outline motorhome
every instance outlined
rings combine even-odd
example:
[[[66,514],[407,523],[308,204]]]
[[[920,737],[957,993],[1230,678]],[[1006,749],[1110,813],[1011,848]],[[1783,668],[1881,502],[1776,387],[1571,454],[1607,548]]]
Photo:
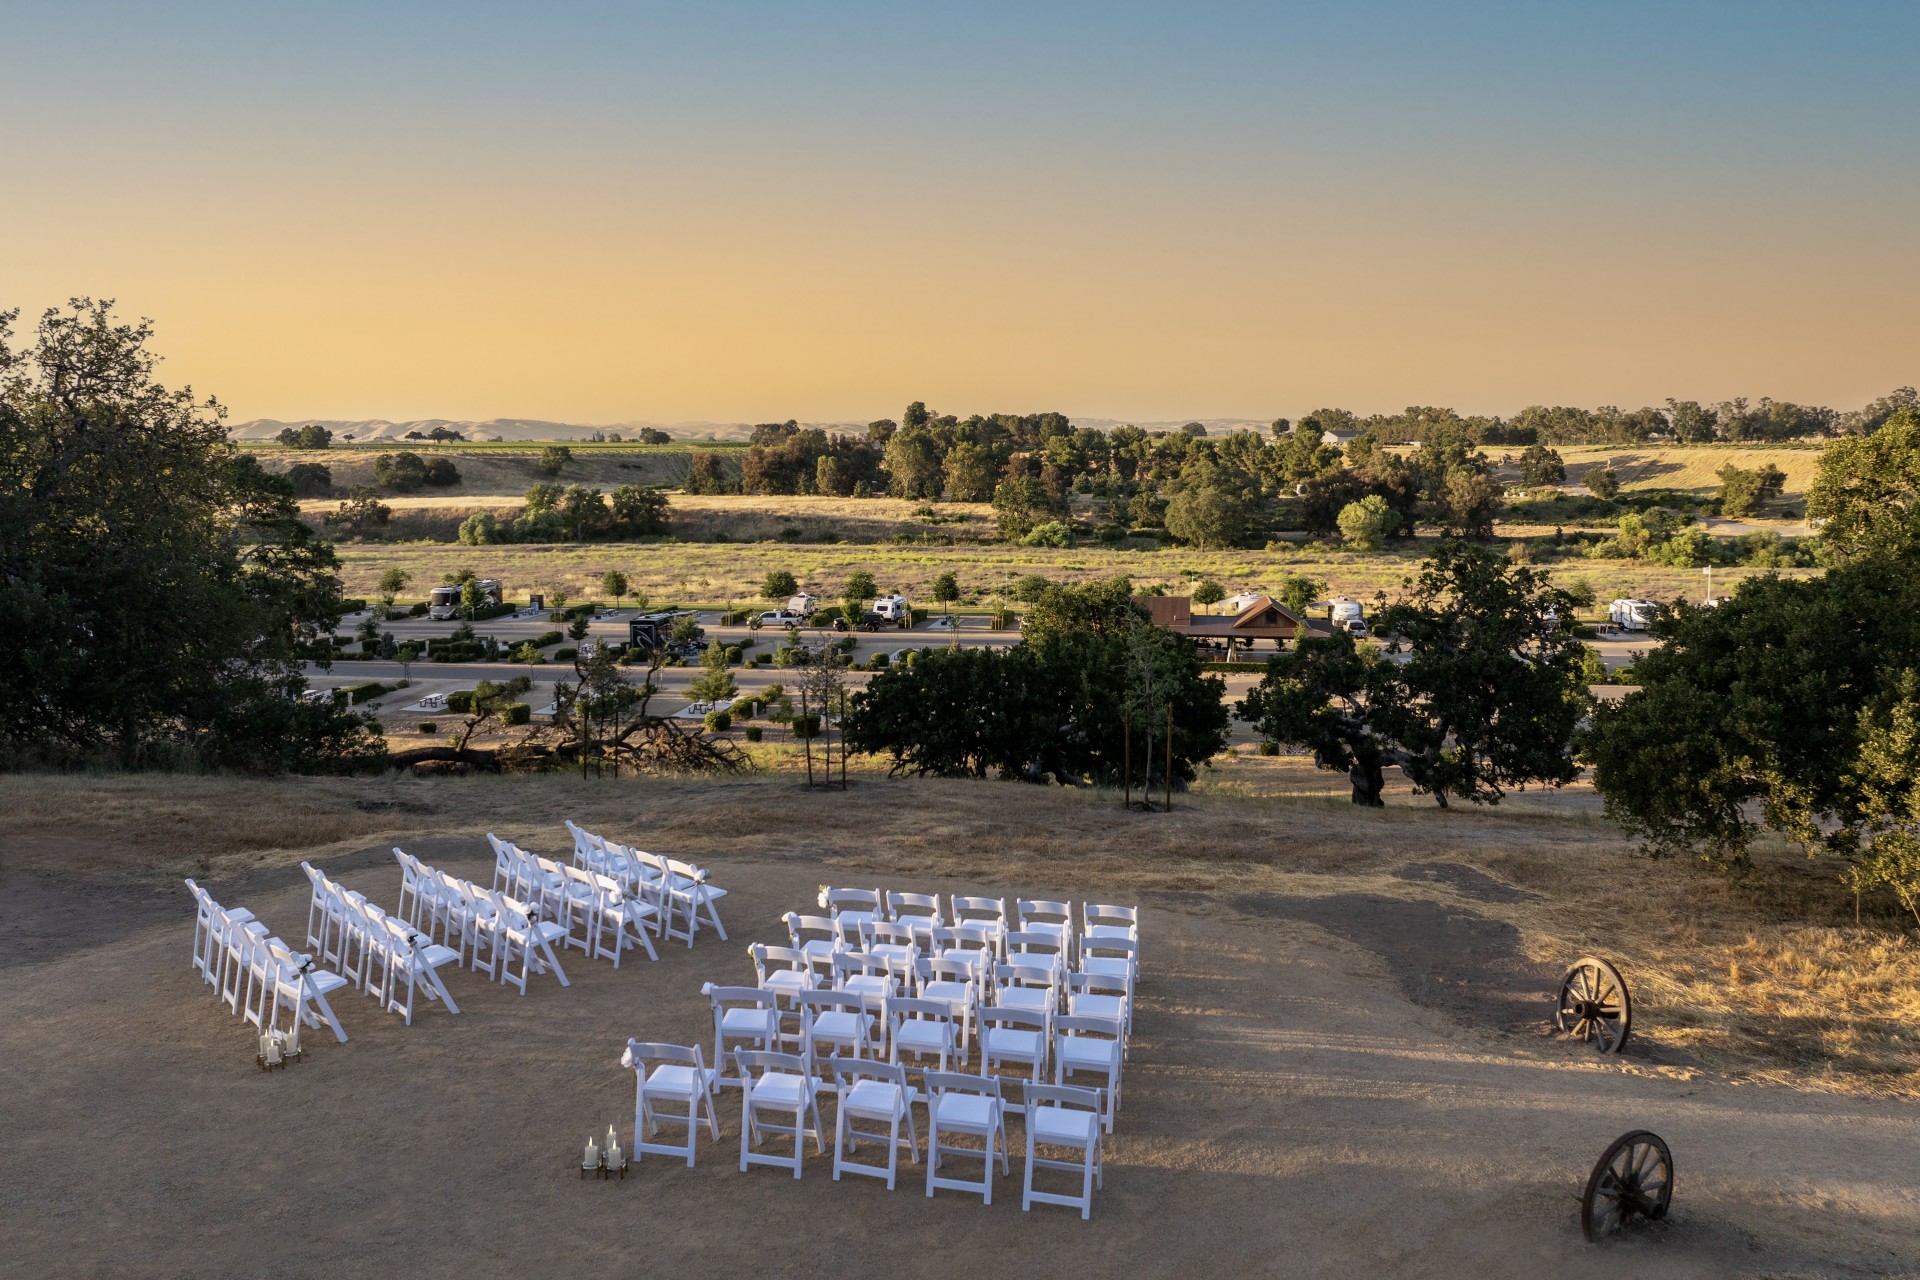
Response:
[[[451,620],[458,617],[462,608],[463,584],[444,584],[430,589],[428,617],[435,620]],[[475,584],[480,596],[479,603],[483,606],[500,604],[503,600],[501,582],[491,579],[476,579]]]
[[[906,598],[896,593],[891,595],[881,597],[873,602],[869,612],[877,615],[883,620],[897,622],[911,617],[911,606]]]
[[[1657,615],[1658,606],[1655,602],[1643,599],[1621,598],[1610,602],[1608,614],[1612,625],[1624,631],[1647,631]]]
[[[1335,630],[1343,630],[1356,637],[1367,637],[1370,633],[1360,602],[1349,598],[1334,598],[1329,605],[1329,619]]]
[[[691,610],[667,610],[639,616],[628,621],[629,647],[642,650],[652,650],[668,647],[670,633],[675,623],[681,618],[691,616]],[[704,637],[704,629],[696,627],[693,632],[693,639],[696,644]]]

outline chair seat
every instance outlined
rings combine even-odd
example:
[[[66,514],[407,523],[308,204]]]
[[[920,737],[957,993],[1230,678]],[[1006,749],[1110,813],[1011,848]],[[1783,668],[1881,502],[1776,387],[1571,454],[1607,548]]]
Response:
[[[873,1023],[871,1018],[840,1009],[819,1014],[813,1021],[813,1032],[816,1037],[836,1041],[852,1042],[859,1036],[863,1024],[868,1033],[872,1033]]]
[[[969,1002],[974,990],[970,983],[945,980],[928,983],[922,990],[920,998],[933,1001],[960,1002]]]
[[[780,970],[769,973],[760,986],[765,989],[787,994],[812,989],[811,975],[795,970]]]
[[[863,1078],[840,1096],[840,1107],[846,1112],[866,1118],[891,1119],[906,1112],[906,1094],[900,1087],[888,1081]]]
[[[1053,1006],[1052,994],[1047,991],[1025,988],[1002,989],[999,995],[998,1004],[1008,1008],[1040,1012],[1050,1011]]]
[[[1121,1059],[1121,1046],[1117,1041],[1069,1035],[1060,1041],[1058,1052],[1059,1061],[1068,1069],[1110,1070],[1119,1066]]]
[[[1124,957],[1089,957],[1082,960],[1081,969],[1084,973],[1123,978],[1132,978],[1134,967],[1131,961]]]
[[[648,1093],[672,1098],[685,1099],[710,1090],[716,1073],[711,1069],[699,1070],[685,1065],[660,1065],[647,1076],[646,1089]]]
[[[877,975],[854,975],[846,978],[841,985],[842,991],[864,997],[888,995],[893,992],[893,984],[890,979]]]
[[[769,1009],[748,1007],[744,1008],[731,1008],[724,1011],[721,1021],[721,1032],[728,1036],[762,1036],[774,1034],[777,1028],[777,1013]]]
[[[531,936],[537,942],[549,943],[567,936],[567,931],[564,926],[552,921],[540,921],[533,924],[531,930]]]
[[[986,1030],[983,1043],[989,1056],[1009,1056],[1031,1061],[1039,1057],[1045,1044],[1040,1031],[1001,1027],[990,1027]]]
[[[896,1036],[896,1044],[903,1050],[925,1051],[936,1052],[953,1047],[954,1035],[951,1024],[924,1020],[910,1020],[901,1024]]]
[[[1110,995],[1080,994],[1072,997],[1071,1010],[1073,1014],[1125,1020],[1125,1001],[1123,997]]]
[[[771,1072],[752,1084],[751,1097],[753,1102],[779,1107],[796,1107],[806,1098],[811,1096],[817,1087],[817,1082],[785,1072]]]
[[[1086,1147],[1094,1142],[1099,1123],[1098,1115],[1090,1111],[1048,1106],[1031,1108],[1027,1121],[1037,1142]]]
[[[938,1097],[935,1115],[940,1129],[984,1133],[989,1126],[993,1113],[993,1103],[990,1098],[976,1094],[948,1093]]]
[[[835,945],[832,940],[815,938],[804,942],[799,949],[805,955],[809,957],[831,957],[835,952]]]
[[[1137,940],[1136,931],[1127,926],[1117,925],[1095,925],[1086,931],[1084,936],[1089,939],[1110,938],[1123,938],[1131,940]]]
[[[425,947],[416,949],[415,953],[416,961],[425,967],[436,968],[450,961],[458,961],[460,957],[459,952],[440,944],[430,944]]]
[[[306,974],[306,984],[309,991],[324,996],[351,984],[346,979],[328,970],[313,970]]]

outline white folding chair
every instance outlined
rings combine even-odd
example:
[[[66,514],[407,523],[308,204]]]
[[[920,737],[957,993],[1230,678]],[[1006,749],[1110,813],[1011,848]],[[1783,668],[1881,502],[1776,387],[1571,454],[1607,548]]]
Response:
[[[805,1137],[814,1137],[819,1154],[825,1154],[824,1129],[818,1108],[819,1081],[814,1078],[805,1059],[801,1055],[741,1049],[734,1054],[742,1083],[742,1124],[740,1168],[743,1173],[754,1163],[792,1169],[795,1180],[801,1177]],[[763,1154],[753,1151],[769,1135],[792,1136],[794,1144],[792,1157]],[[791,1124],[781,1122],[791,1115]]]
[[[1040,964],[1007,963],[995,967],[994,1005],[1017,1008],[1047,1013],[1057,1008],[1059,975],[1055,968],[1044,962]]]
[[[989,897],[953,895],[950,900],[952,925],[957,929],[964,926],[981,929],[991,941],[998,959],[1004,959],[1004,939],[1009,932],[1007,907],[1004,900]]]
[[[1063,975],[1069,968],[1070,941],[1061,934],[1047,930],[1043,931],[1016,931],[1007,936],[1005,944],[1006,962],[1018,965],[1047,965]]]
[[[923,1078],[928,1095],[929,1130],[926,1193],[931,1198],[937,1188],[981,1193],[985,1204],[991,1205],[994,1161],[997,1154],[1002,1175],[1010,1172],[1004,1103],[998,1079],[930,1070]],[[942,1157],[983,1158],[983,1177],[978,1181],[941,1177]],[[941,1140],[944,1133],[981,1139],[982,1149],[944,1145]]]
[[[833,920],[827,917],[788,912],[781,919],[787,928],[791,946],[806,955],[811,962],[823,957],[829,957],[840,948],[839,935]]]
[[[855,993],[839,991],[804,991],[796,994],[801,1019],[800,1052],[817,1065],[838,1057],[867,1058],[872,1057],[876,1019],[868,1012],[864,1000]]]
[[[1105,1130],[1111,1133],[1120,1100],[1121,1078],[1124,1056],[1124,1025],[1118,1018],[1068,1014],[1054,1018],[1054,1084],[1068,1084],[1070,1076],[1092,1074],[1104,1077],[1104,1084],[1098,1091],[1102,1096],[1102,1120]]]
[[[672,902],[682,908],[687,924],[685,939],[691,948],[694,937],[703,924],[711,924],[724,942],[728,936],[717,910],[719,900],[727,895],[728,891],[709,884],[707,870],[679,860],[665,859],[668,880],[666,888]]]
[[[1062,901],[1020,899],[1016,903],[1018,931],[1033,933],[1052,933],[1064,943],[1071,941],[1073,934],[1071,903]]]
[[[971,957],[942,955],[919,960],[917,967],[918,999],[948,1004],[958,1021],[959,1037],[957,1053],[959,1063],[964,1064],[970,1055],[974,1028],[980,1006],[980,992],[977,966]]]
[[[857,1059],[832,1059],[833,1080],[838,1094],[833,1179],[839,1181],[844,1171],[884,1179],[889,1190],[895,1189],[898,1155],[903,1141],[899,1130],[903,1121],[908,1129],[904,1144],[913,1163],[918,1163],[917,1129],[912,1112],[912,1093],[907,1084],[905,1069],[897,1064]],[[850,1159],[861,1139],[885,1143],[888,1155],[885,1166],[857,1163]],[[856,1120],[887,1124],[886,1133],[857,1129]]]
[[[1029,1212],[1034,1203],[1079,1207],[1083,1220],[1090,1217],[1093,1189],[1103,1186],[1103,1160],[1099,1097],[1097,1091],[1068,1086],[1031,1084],[1025,1087],[1027,1156],[1022,1209]],[[1036,1191],[1034,1185],[1037,1170],[1048,1169],[1082,1173],[1082,1184],[1079,1196]],[[1066,1148],[1079,1151],[1079,1159],[1068,1160],[1040,1156],[1040,1148]]]
[[[561,987],[571,986],[552,943],[565,936],[566,930],[557,922],[533,918],[527,905],[509,897],[492,894],[498,914],[495,945],[499,946],[500,980],[503,984],[512,984],[525,996],[530,974],[553,971]],[[516,955],[520,964],[518,972],[513,972]]]
[[[388,917],[390,979],[386,997],[386,1009],[402,1013],[406,1024],[410,1026],[416,991],[424,990],[428,999],[440,1001],[450,1014],[457,1015],[459,1010],[437,970],[446,963],[459,961],[459,952],[412,932],[400,919]]]
[[[887,918],[895,923],[924,928],[943,925],[945,921],[938,896],[929,894],[890,891],[886,895]]]
[[[879,1021],[880,1029],[878,1040],[879,1049],[883,1051],[888,1040],[886,1019],[888,1002],[902,993],[898,977],[885,962],[858,951],[843,951],[832,957],[833,985],[836,990],[859,996],[870,1014]]]
[[[1139,908],[1112,904],[1083,903],[1081,937],[1086,938],[1124,937],[1132,939],[1137,945],[1139,941]]]
[[[1130,1036],[1132,1002],[1129,985],[1124,978],[1097,974],[1073,973],[1066,977],[1067,1008],[1070,1015],[1104,1018],[1117,1021],[1121,1028],[1122,1055],[1127,1055]]]
[[[349,1039],[326,997],[349,985],[345,979],[330,971],[314,967],[310,956],[292,954],[283,947],[276,950],[276,959],[280,962],[275,991],[274,1014],[270,1025],[277,1026],[279,1008],[283,1005],[289,1010],[290,1019],[315,1030],[324,1024],[335,1034],[338,1042],[344,1043]]]
[[[887,1012],[891,1062],[899,1063],[903,1055],[938,1059],[938,1071],[948,1072],[958,1049],[957,1021],[952,1007],[948,1002],[903,998],[888,1000]]]
[[[596,872],[589,872],[597,891],[592,934],[593,956],[612,955],[614,969],[619,968],[622,951],[636,944],[646,951],[650,959],[657,962],[658,955],[649,936],[649,930],[660,927],[661,915],[658,905],[627,893],[613,876]]]
[[[1131,1029],[1131,1012],[1136,994],[1138,973],[1137,956],[1137,943],[1127,938],[1108,937],[1082,940],[1079,971],[1085,974],[1118,979],[1125,982],[1129,1005],[1129,1032]]]
[[[775,993],[756,987],[726,987],[708,983],[701,990],[709,998],[715,1029],[715,1061],[722,1065],[730,1059],[730,1045],[740,1042],[750,1044],[755,1050],[774,1051],[780,1042],[779,1012]],[[743,1083],[739,1077],[727,1077],[722,1074],[717,1081],[717,1086],[738,1087]]]
[[[983,1010],[981,1015],[982,1075],[993,1076],[997,1067],[1008,1064],[1025,1067],[1025,1077],[1028,1082],[1042,1081],[1048,1055],[1050,1034],[1050,1012],[999,1006]],[[1008,1104],[1011,1109],[1022,1110],[1021,1104]]]
[[[634,1162],[638,1165],[644,1154],[683,1155],[688,1168],[696,1167],[696,1136],[703,1116],[712,1139],[717,1142],[720,1135],[713,1098],[718,1070],[706,1067],[700,1047],[629,1040],[620,1064],[636,1072],[635,1120],[632,1146]],[[685,1143],[679,1146],[649,1141],[661,1124],[685,1125]],[[684,1114],[673,1114],[662,1109],[661,1103],[674,1104],[684,1108]]]

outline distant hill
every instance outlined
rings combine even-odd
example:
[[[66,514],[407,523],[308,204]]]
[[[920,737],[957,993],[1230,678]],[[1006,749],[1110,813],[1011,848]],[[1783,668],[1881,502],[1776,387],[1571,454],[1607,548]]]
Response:
[[[752,423],[689,422],[671,423],[631,422],[588,424],[521,419],[461,420],[437,419],[405,420],[257,419],[229,426],[231,438],[241,441],[273,440],[283,428],[317,424],[328,428],[339,441],[400,441],[410,432],[427,433],[439,426],[459,432],[468,440],[517,442],[582,441],[596,432],[617,433],[627,437],[644,428],[661,429],[678,440],[744,441],[752,433]],[[1212,436],[1243,429],[1265,431],[1267,421],[1233,418],[1138,421],[1132,424],[1150,431],[1176,430],[1188,421],[1200,421]],[[800,425],[832,432],[864,433],[865,422],[819,422]],[[1125,424],[1121,420],[1102,418],[1071,418],[1074,426],[1105,431]]]

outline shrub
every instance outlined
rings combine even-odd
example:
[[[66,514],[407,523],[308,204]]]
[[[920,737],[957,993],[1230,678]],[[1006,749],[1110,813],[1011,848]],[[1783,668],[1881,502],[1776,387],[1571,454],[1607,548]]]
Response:
[[[869,663],[869,670],[877,671],[886,669],[890,664],[890,655],[884,651],[874,653]]]
[[[821,725],[821,717],[817,714],[792,716],[791,729],[797,739],[811,739],[819,736]]]
[[[761,726],[746,726],[743,732],[745,738],[748,742],[755,743],[762,742],[765,733]]]
[[[1339,513],[1336,521],[1343,540],[1357,551],[1378,551],[1399,520],[1394,512],[1380,495],[1372,494],[1360,500],[1346,505]]]
[[[529,642],[534,648],[544,648],[559,644],[564,638],[563,632],[556,630],[550,630],[538,636]]]
[[[1258,743],[1257,750],[1260,756],[1277,756],[1279,752],[1279,743],[1271,741],[1264,740]]]
[[[513,703],[506,706],[503,711],[502,716],[503,722],[510,726],[527,725],[531,720],[531,706],[526,703]]]
[[[704,724],[707,731],[711,733],[722,733],[728,731],[732,725],[732,718],[728,711],[716,709],[708,712],[705,717]]]
[[[554,660],[560,662],[573,661],[577,656],[578,650],[574,647],[568,646],[557,649],[554,654]]]
[[[1069,525],[1059,521],[1048,521],[1033,528],[1021,541],[1021,545],[1031,547],[1070,548],[1073,544],[1073,534]]]
[[[474,690],[460,690],[448,694],[445,701],[449,711],[459,714],[471,714],[473,709]]]
[[[434,721],[420,721],[416,727],[420,733],[429,735],[436,734],[439,730],[439,725]]]
[[[523,643],[512,651],[509,661],[530,665],[540,664],[545,661],[540,652],[530,643]]]

